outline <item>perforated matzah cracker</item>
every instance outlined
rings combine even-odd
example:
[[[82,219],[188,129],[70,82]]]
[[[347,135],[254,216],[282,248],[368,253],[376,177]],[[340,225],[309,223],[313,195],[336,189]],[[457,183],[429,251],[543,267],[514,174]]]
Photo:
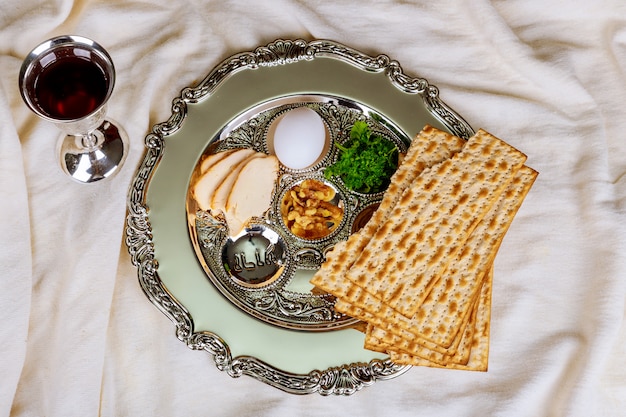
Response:
[[[392,308],[408,317],[414,315],[450,261],[462,247],[473,230],[527,158],[516,149],[486,132],[481,130],[471,137],[460,152],[433,167],[422,172],[400,198],[391,213],[362,251],[346,274],[347,278]],[[376,310],[376,306],[364,304],[364,300],[354,300],[355,304],[363,308]]]
[[[503,237],[538,173],[523,165],[526,158],[520,151],[480,129],[460,151],[449,152],[450,156],[413,175],[390,190],[393,194],[386,194],[381,208],[361,232],[333,250],[325,272],[321,269],[313,282],[320,288],[337,297],[336,310],[367,321],[365,348],[388,353],[397,363],[486,371],[488,357],[492,272],[491,266]],[[407,280],[413,284],[412,276],[399,274],[411,262],[422,264],[423,270],[431,270],[430,278],[414,297],[416,285],[405,285]],[[407,305],[396,301],[414,301],[417,306],[413,316],[407,315]],[[355,279],[355,270],[369,266],[371,274],[357,273]],[[404,258],[393,252],[399,247]],[[412,248],[421,245],[422,252]],[[439,131],[440,138],[447,136]]]
[[[470,307],[470,314],[457,317],[459,324],[459,331],[446,347],[434,343],[430,340],[419,335],[411,335],[406,338],[402,338],[395,330],[395,323],[383,321],[377,316],[354,307],[350,311],[354,312],[354,315],[368,323],[365,345],[384,347],[387,349],[391,346],[397,346],[396,349],[400,347],[411,352],[416,355],[431,359],[436,358],[441,356],[444,361],[446,356],[454,355],[465,338],[471,337],[471,333],[466,333],[474,329],[468,329],[471,318],[471,312],[476,308],[478,300],[478,293],[469,301]],[[377,350],[384,352],[385,350]]]
[[[475,306],[468,317],[467,323],[458,337],[459,340],[455,347],[448,353],[442,353],[436,350],[431,350],[423,346],[417,344],[413,344],[408,347],[400,347],[387,344],[375,336],[381,329],[373,327],[370,335],[363,347],[388,354],[392,360],[398,360],[398,364],[408,364],[415,365],[419,360],[421,365],[444,367],[452,363],[459,364],[466,364],[470,354],[475,327],[475,321],[477,316],[478,306],[475,302]],[[379,349],[372,349],[373,345]]]
[[[487,371],[488,365],[490,338],[491,305],[492,293],[493,270],[491,270],[481,289],[479,302],[477,307],[474,327],[471,340],[470,348],[465,351],[460,350],[446,363],[439,363],[405,352],[388,350],[391,360],[399,364],[419,366],[441,367],[451,369],[455,369],[477,371]]]
[[[390,184],[378,208],[362,230],[351,235],[347,241],[338,242],[333,249],[326,256],[326,260],[312,278],[311,283],[325,292],[341,296],[341,292],[349,283],[344,278],[345,274],[379,227],[386,219],[404,191],[423,170],[449,158],[454,154],[460,151],[465,143],[464,140],[450,134],[427,125],[413,140],[404,159],[392,177]]]
[[[461,361],[469,356],[469,352],[473,338],[479,301],[476,296],[469,314],[464,318],[461,326],[461,330],[457,335],[451,345],[447,348],[443,348],[427,340],[418,338],[414,338],[409,341],[405,340],[401,340],[394,336],[394,344],[390,344],[387,337],[388,331],[372,324],[368,324],[364,347],[373,350],[389,354],[392,352],[403,352],[408,354],[413,357],[422,359],[438,365],[443,366],[451,362],[452,360]]]
[[[482,277],[491,266],[501,242],[524,198],[535,180],[537,173],[529,167],[522,167],[504,192],[474,230],[461,250],[445,272],[443,277],[437,282],[414,316],[409,319],[383,303],[376,304],[379,300],[357,286],[350,287],[348,292],[352,300],[356,299],[364,301],[364,305],[376,307],[365,309],[346,298],[339,298],[335,306],[336,310],[354,317],[373,323],[378,327],[389,328],[389,332],[406,339],[423,338],[445,348],[450,346],[461,326],[464,317],[469,311],[472,300],[479,289]],[[386,343],[393,343],[391,338]]]

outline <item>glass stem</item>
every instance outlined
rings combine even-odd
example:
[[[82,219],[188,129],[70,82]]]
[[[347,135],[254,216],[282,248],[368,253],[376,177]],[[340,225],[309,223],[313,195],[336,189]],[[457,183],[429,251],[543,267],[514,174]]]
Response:
[[[96,135],[92,132],[90,132],[83,135],[82,135],[81,139],[81,143],[84,148],[91,150],[97,147],[97,143],[98,141]]]

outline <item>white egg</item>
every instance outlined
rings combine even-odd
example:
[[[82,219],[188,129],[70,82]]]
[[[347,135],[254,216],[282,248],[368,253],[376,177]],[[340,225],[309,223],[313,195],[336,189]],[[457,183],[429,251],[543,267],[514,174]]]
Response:
[[[274,132],[273,141],[273,145],[276,156],[283,165],[289,168],[297,170],[307,168],[316,162],[319,158],[324,150],[326,142],[326,129],[324,123],[319,115],[312,109],[305,107],[298,107],[287,112],[282,117],[278,119]]]

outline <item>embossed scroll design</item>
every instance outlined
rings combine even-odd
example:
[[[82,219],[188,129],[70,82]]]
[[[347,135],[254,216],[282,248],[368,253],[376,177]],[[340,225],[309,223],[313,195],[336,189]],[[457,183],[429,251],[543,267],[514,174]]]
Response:
[[[394,86],[405,92],[421,95],[427,107],[438,117],[458,136],[468,138],[472,133],[471,127],[440,100],[437,88],[428,84],[426,80],[405,75],[399,63],[385,55],[369,56],[351,48],[332,41],[277,40],[253,51],[237,54],[223,61],[196,86],[182,89],[180,97],[173,99],[170,118],[166,121],[155,125],[145,139],[146,151],[144,158],[134,178],[129,192],[126,231],[126,242],[133,265],[137,268],[139,283],[150,301],[175,324],[177,337],[191,349],[208,351],[212,356],[218,368],[233,377],[247,375],[288,392],[299,394],[318,393],[322,395],[349,395],[377,381],[396,377],[411,367],[397,365],[388,360],[373,360],[368,364],[358,363],[296,375],[279,370],[255,358],[242,356],[233,358],[226,342],[217,335],[210,332],[194,332],[193,320],[190,314],[164,286],[158,275],[158,261],[155,257],[148,207],[145,202],[145,196],[149,182],[165,150],[165,138],[180,129],[186,117],[188,104],[207,98],[227,78],[238,71],[266,66],[284,65],[302,60],[311,60],[321,56],[328,56],[345,62],[366,71],[384,72]]]
[[[429,84],[426,79],[406,75],[398,61],[390,59],[387,55],[383,54],[372,57],[347,46],[328,40],[316,40],[309,42],[301,39],[295,40],[279,40],[265,46],[261,46],[250,52],[243,52],[235,55],[224,61],[204,78],[197,86],[184,89],[181,94],[181,99],[187,102],[196,102],[210,95],[220,83],[233,74],[244,69],[255,69],[259,67],[282,65],[303,60],[310,60],[323,56],[329,56],[355,66],[365,71],[378,72],[384,72],[394,86],[407,93],[418,94],[422,97],[427,107],[450,128],[455,135],[467,139],[473,134],[472,128],[455,112],[439,99],[439,92],[437,88]]]

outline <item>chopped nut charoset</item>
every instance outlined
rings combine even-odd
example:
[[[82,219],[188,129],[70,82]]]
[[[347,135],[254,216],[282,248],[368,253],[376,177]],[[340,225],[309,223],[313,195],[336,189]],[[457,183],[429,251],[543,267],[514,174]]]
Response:
[[[343,209],[331,201],[336,197],[334,189],[320,181],[312,179],[308,179],[295,186],[286,193],[281,203],[281,213],[283,220],[290,231],[299,237],[310,240],[323,238],[328,235],[338,227],[343,216]]]

